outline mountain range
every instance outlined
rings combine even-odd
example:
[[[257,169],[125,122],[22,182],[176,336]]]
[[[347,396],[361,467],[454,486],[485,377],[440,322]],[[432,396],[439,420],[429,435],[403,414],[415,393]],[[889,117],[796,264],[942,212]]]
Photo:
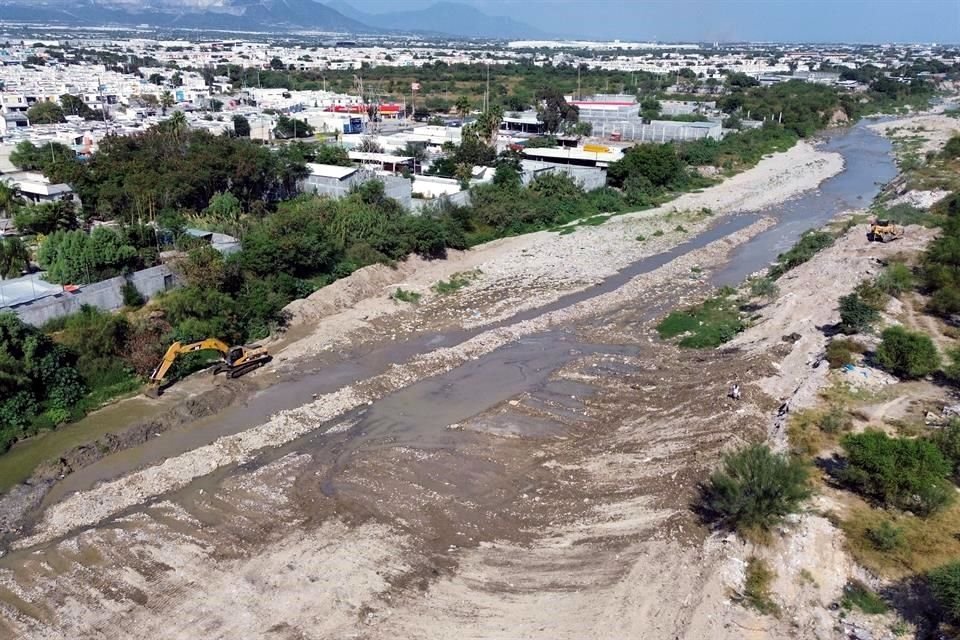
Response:
[[[538,29],[509,18],[489,15],[469,6],[452,2],[440,2],[426,9],[375,14],[361,11],[341,0],[325,4],[309,0],[0,0],[0,21],[25,22],[77,26],[128,26],[147,25],[160,28],[174,28],[271,32],[298,29],[357,34],[407,33],[444,34],[452,36],[507,39],[545,36]]]

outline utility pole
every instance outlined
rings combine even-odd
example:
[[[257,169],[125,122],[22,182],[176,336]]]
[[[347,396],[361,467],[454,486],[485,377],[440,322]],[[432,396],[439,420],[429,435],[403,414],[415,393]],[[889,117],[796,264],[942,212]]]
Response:
[[[490,89],[489,87],[490,79],[490,75],[489,62],[487,62],[487,66],[486,71],[487,75],[486,80],[485,103],[484,112],[489,111],[489,93]]]

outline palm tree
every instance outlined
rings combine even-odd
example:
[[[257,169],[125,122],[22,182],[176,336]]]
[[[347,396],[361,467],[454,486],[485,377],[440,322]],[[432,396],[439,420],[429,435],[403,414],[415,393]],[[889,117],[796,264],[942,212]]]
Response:
[[[12,237],[5,240],[0,240],[0,278],[11,278],[20,276],[23,271],[29,270],[29,253],[20,239],[16,237]]]
[[[183,132],[187,130],[188,124],[185,114],[181,111],[175,111],[169,119],[165,121],[166,128],[175,143],[179,143],[181,139]]]
[[[460,96],[456,101],[454,107],[461,120],[465,119],[471,110],[471,105],[469,99],[465,96]]]
[[[11,216],[23,203],[19,189],[16,185],[0,181],[0,212],[7,216]]]
[[[175,103],[175,99],[169,90],[162,91],[160,98],[160,104],[162,108],[162,114],[165,116],[168,109],[172,107]]]

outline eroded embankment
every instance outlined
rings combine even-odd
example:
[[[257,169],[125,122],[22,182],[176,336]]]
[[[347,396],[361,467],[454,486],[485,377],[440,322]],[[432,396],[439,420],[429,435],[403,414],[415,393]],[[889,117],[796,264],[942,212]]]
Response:
[[[244,385],[242,381],[235,380],[217,386],[206,392],[184,400],[166,409],[155,416],[134,424],[119,432],[106,434],[89,443],[73,447],[54,459],[45,462],[36,469],[28,481],[14,487],[0,497],[0,545],[4,545],[21,532],[26,515],[37,509],[52,485],[77,469],[87,466],[116,452],[140,445],[173,428],[216,413],[236,402],[239,397],[249,393],[249,385]]]

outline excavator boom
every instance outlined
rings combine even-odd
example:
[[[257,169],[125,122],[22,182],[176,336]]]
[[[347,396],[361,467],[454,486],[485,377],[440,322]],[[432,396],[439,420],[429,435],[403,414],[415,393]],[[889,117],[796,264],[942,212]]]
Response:
[[[160,363],[150,377],[150,384],[147,390],[147,395],[155,397],[160,395],[162,385],[165,377],[178,357],[183,354],[206,350],[214,350],[220,353],[223,360],[214,367],[213,373],[227,372],[228,377],[235,378],[255,369],[270,361],[271,357],[267,349],[259,345],[236,346],[231,347],[219,339],[209,338],[201,341],[185,344],[178,341],[174,343],[169,347]]]
[[[213,338],[209,338],[201,341],[185,344],[178,341],[173,343],[166,352],[161,362],[154,371],[150,378],[151,383],[160,384],[177,358],[182,354],[205,350],[216,350],[225,356],[230,351],[230,347],[220,340]]]

